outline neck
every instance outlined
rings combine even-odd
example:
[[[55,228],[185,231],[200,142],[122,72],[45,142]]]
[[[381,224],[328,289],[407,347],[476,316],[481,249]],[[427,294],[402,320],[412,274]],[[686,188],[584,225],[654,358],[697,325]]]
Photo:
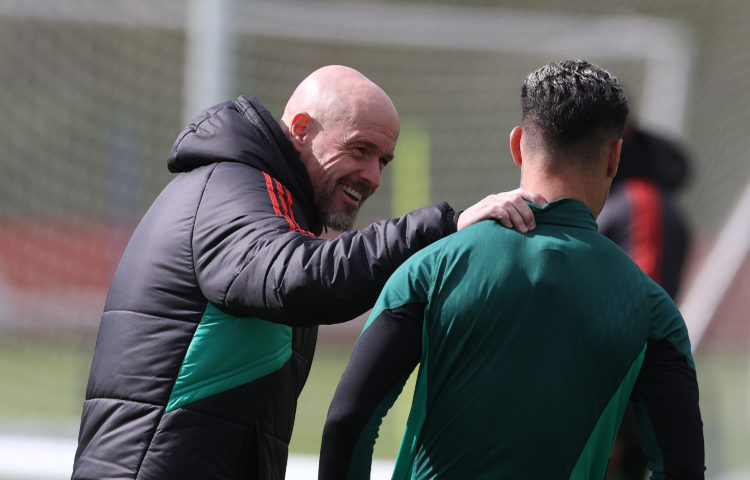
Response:
[[[549,203],[564,198],[571,198],[580,201],[586,205],[595,217],[599,215],[609,192],[609,183],[605,187],[600,180],[574,170],[570,170],[562,172],[557,171],[553,173],[542,171],[529,172],[527,167],[522,170],[521,186],[542,195]]]

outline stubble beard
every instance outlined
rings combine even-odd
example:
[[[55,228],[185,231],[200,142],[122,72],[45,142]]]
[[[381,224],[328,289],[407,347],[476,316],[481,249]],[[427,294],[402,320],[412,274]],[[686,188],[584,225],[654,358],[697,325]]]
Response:
[[[322,194],[318,202],[318,213],[321,219],[322,223],[328,227],[340,232],[348,231],[352,229],[355,223],[359,207],[348,211],[341,211],[342,209],[336,209],[333,201],[334,195],[334,191],[327,191]]]

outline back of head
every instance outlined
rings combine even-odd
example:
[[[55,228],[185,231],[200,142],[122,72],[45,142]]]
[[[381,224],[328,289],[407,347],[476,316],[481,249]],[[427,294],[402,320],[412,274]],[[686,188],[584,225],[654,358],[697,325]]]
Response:
[[[628,101],[623,88],[615,77],[605,70],[584,60],[566,60],[547,64],[528,75],[521,90],[522,118],[524,132],[531,137],[533,148],[540,148],[551,154],[550,158],[563,159],[588,165],[599,160],[609,142],[622,137],[629,108]]]

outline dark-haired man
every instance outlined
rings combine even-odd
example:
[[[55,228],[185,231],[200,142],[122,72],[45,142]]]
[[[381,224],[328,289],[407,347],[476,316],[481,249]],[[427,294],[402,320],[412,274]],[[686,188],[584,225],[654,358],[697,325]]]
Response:
[[[617,246],[598,232],[595,219],[603,207],[618,166],[624,125],[630,106],[618,80],[601,68],[582,60],[548,64],[529,75],[522,88],[522,124],[510,132],[510,150],[521,171],[521,186],[538,192],[551,202],[534,206],[537,228],[529,233],[508,230],[484,221],[424,248],[401,266],[388,281],[358,341],[331,404],[323,434],[319,479],[368,479],[372,450],[380,421],[416,365],[420,364],[411,410],[394,471],[393,479],[603,479],[621,417],[630,398],[635,404],[645,451],[656,479],[703,479],[704,448],[696,376],[686,327],[672,299]],[[494,251],[501,244],[515,253],[499,257]]]

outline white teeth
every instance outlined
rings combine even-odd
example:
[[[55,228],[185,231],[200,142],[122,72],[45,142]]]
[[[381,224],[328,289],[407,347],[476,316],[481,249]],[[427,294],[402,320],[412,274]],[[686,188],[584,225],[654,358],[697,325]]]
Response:
[[[348,185],[340,184],[341,188],[347,193],[351,195],[357,199],[358,201],[362,199],[362,194]]]

